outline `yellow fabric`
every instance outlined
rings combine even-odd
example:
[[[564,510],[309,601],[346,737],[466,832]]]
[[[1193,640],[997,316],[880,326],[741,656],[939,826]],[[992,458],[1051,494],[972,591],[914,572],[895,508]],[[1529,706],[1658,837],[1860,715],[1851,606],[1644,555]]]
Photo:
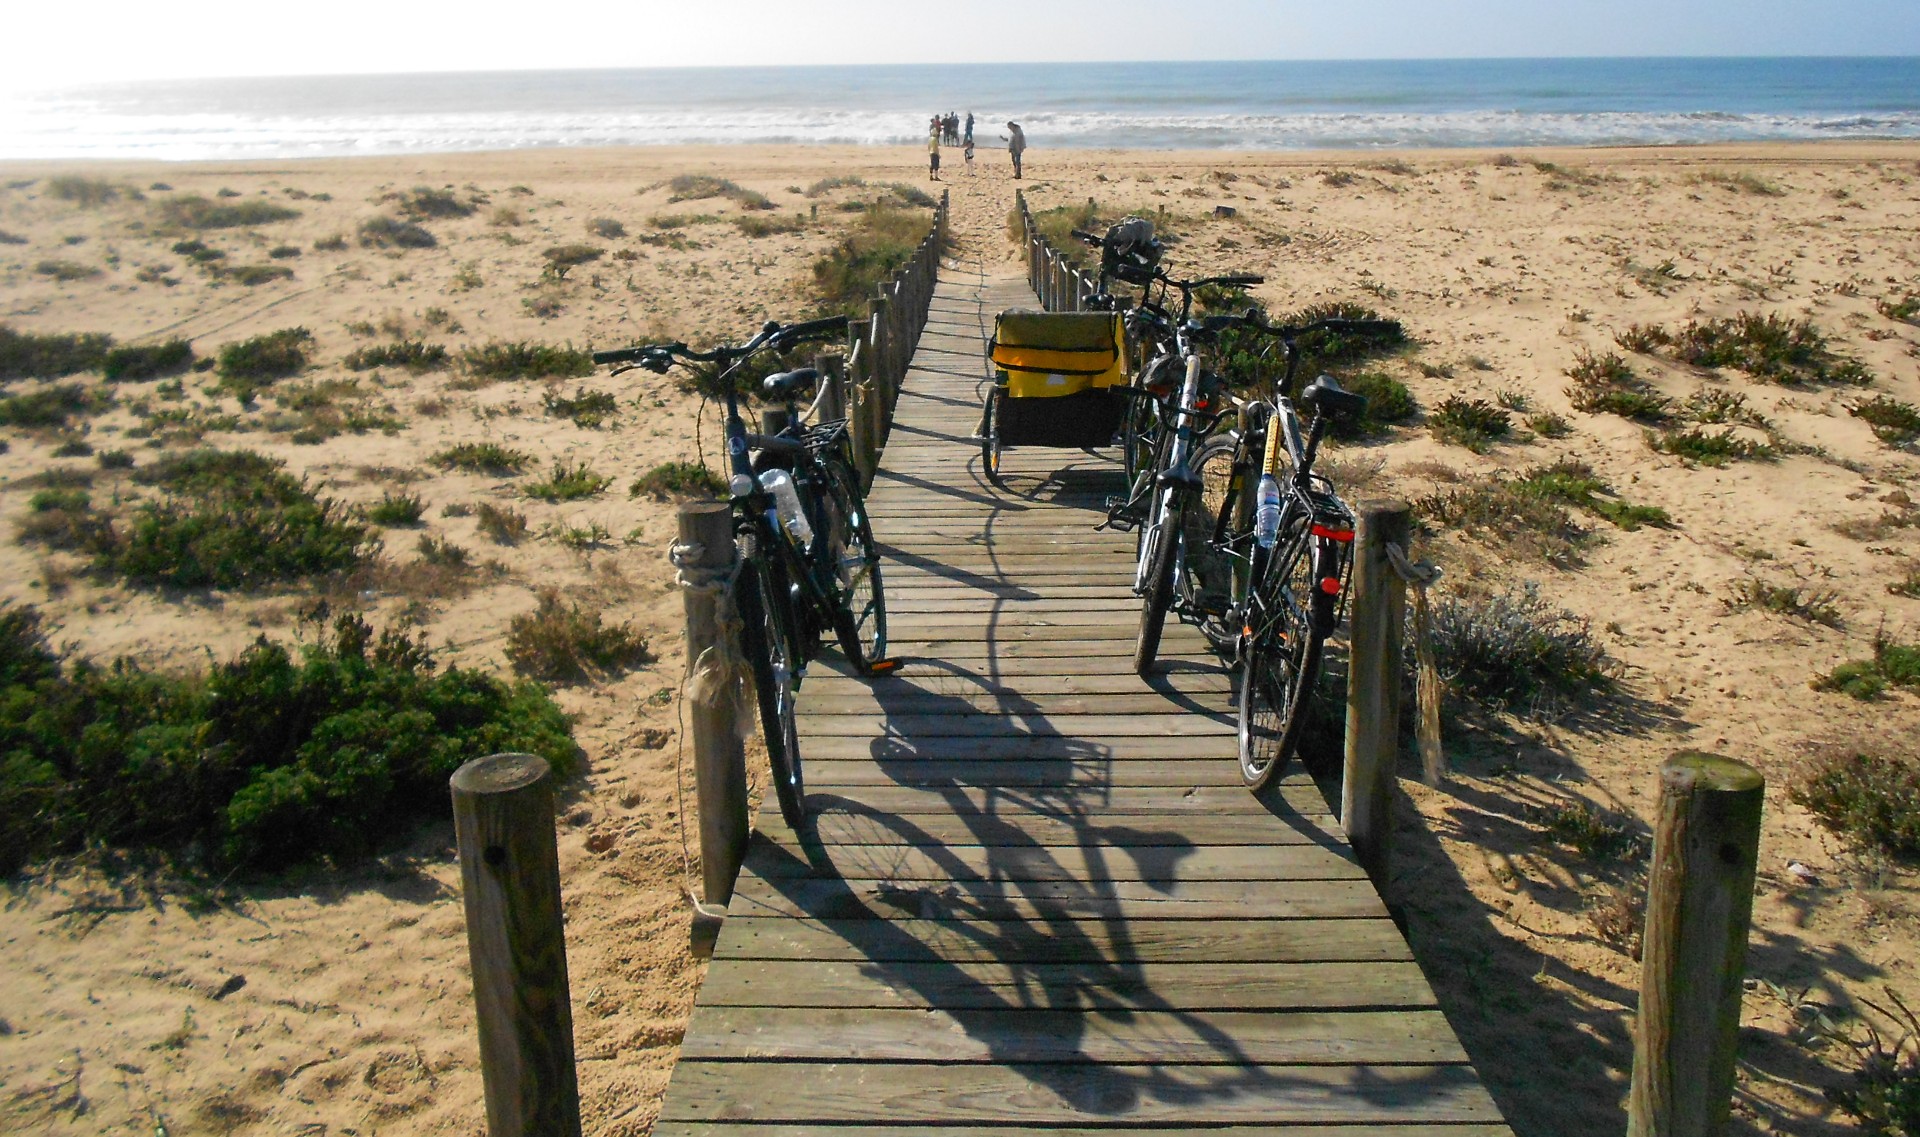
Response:
[[[1058,397],[1090,389],[1127,385],[1121,316],[1111,313],[1050,313],[1010,310],[999,316],[990,355],[995,368],[1000,369],[1010,397]]]

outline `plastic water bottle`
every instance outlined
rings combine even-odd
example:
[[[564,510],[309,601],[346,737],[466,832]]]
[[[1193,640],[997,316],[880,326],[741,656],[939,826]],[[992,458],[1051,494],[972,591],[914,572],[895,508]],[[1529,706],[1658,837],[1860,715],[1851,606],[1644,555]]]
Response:
[[[1262,549],[1271,549],[1276,544],[1280,521],[1280,503],[1281,497],[1277,481],[1271,474],[1263,474],[1258,484],[1256,501],[1257,505],[1254,527],[1254,538]]]
[[[806,546],[813,540],[813,531],[806,517],[790,474],[783,469],[775,468],[764,471],[759,476],[761,486],[774,497],[777,516],[790,537],[797,545]]]

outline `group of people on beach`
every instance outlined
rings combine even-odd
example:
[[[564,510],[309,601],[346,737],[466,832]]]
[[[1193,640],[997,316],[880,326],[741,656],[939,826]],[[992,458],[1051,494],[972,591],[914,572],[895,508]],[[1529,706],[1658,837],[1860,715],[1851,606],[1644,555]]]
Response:
[[[929,155],[929,176],[931,180],[939,180],[942,142],[962,145],[967,176],[974,174],[974,133],[975,116],[970,110],[965,116],[963,128],[959,115],[952,112],[942,115],[935,114],[930,120],[928,145]],[[1010,134],[998,136],[1008,144],[1015,180],[1022,177],[1022,158],[1026,145],[1024,134],[1018,123],[1010,121],[1005,124]]]

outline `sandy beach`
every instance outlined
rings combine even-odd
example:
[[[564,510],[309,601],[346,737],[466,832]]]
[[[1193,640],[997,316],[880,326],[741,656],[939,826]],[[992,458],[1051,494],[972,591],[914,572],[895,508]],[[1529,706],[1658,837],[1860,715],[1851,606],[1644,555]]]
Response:
[[[1052,151],[1036,136],[1017,183],[1002,151],[982,148],[972,177],[949,147],[942,184],[929,183],[922,148],[698,147],[189,164],[0,163],[0,323],[22,333],[106,332],[125,343],[188,337],[202,356],[229,342],[297,325],[313,335],[309,382],[373,425],[315,440],[201,387],[203,376],[110,385],[117,404],[85,421],[87,447],[149,456],[203,443],[265,452],[343,503],[412,492],[427,505],[418,525],[385,532],[390,576],[335,603],[421,627],[444,661],[505,673],[506,626],[553,587],[644,633],[657,662],[557,691],[587,762],[561,803],[560,846],[586,1131],[613,1137],[649,1132],[702,972],[688,952],[682,802],[677,786],[681,604],[666,557],[675,504],[626,487],[659,463],[715,457],[717,422],[668,376],[471,383],[461,370],[347,369],[351,352],[402,338],[461,348],[504,340],[597,348],[664,338],[703,344],[818,311],[812,267],[891,183],[952,194],[955,272],[1019,273],[1006,222],[1018,187],[1036,211],[1094,201],[1102,214],[1161,213],[1178,271],[1264,273],[1254,295],[1277,313],[1331,300],[1363,304],[1403,322],[1414,348],[1368,365],[1406,383],[1423,415],[1454,395],[1513,407],[1514,434],[1482,454],[1436,440],[1418,418],[1332,455],[1346,496],[1422,496],[1563,460],[1583,461],[1626,502],[1665,510],[1672,524],[1619,528],[1590,516],[1579,556],[1554,558],[1443,528],[1428,543],[1453,590],[1522,587],[1587,622],[1621,669],[1620,693],[1597,712],[1540,704],[1453,725],[1453,781],[1428,790],[1408,754],[1397,877],[1414,950],[1501,1108],[1526,1137],[1620,1130],[1639,964],[1596,914],[1634,881],[1625,853],[1582,853],[1553,824],[1575,801],[1643,836],[1665,756],[1699,748],[1748,760],[1769,777],[1735,1132],[1851,1133],[1822,1095],[1851,1058],[1808,1028],[1893,993],[1920,1002],[1920,900],[1912,870],[1849,850],[1786,795],[1807,757],[1825,745],[1912,746],[1920,698],[1898,688],[1870,703],[1809,685],[1840,662],[1870,656],[1876,635],[1920,639],[1915,452],[1884,442],[1849,410],[1871,395],[1920,403],[1920,326],[1882,311],[1920,293],[1920,144],[1763,145],[1664,149],[1291,153]],[[9,981],[0,993],[0,1131],[25,1133],[420,1134],[481,1132],[484,1122],[451,825],[432,826],[373,863],[206,886],[96,855],[42,866],[9,882],[0,928]],[[117,478],[63,432],[7,427],[0,459],[0,599],[42,608],[52,641],[94,657],[198,668],[264,635],[291,641],[310,589],[163,595],[87,574],[77,557],[13,538],[43,470],[94,470],[101,499]],[[1870,386],[1770,383],[1619,346],[1618,334],[1747,313],[1807,319],[1873,376]],[[1612,351],[1676,406],[1711,391],[1774,456],[1714,466],[1649,449],[1644,422],[1575,409],[1568,369]],[[517,479],[441,470],[429,456],[474,441],[592,466],[612,488],[581,503],[529,501]],[[295,217],[197,234],[226,263],[292,270],[252,286],[181,253],[155,210],[177,194],[285,205]],[[472,212],[424,219],[433,247],[362,247],[356,234],[416,186],[446,191]],[[454,542],[485,568],[454,588],[403,572],[422,536]],[[544,397],[605,391],[618,407],[597,429],[548,413]],[[765,196],[772,210],[724,196],[670,201],[677,175],[713,175]],[[528,539],[497,545],[471,513],[483,501],[526,514]],[[57,198],[47,187],[67,174],[118,188],[97,205]],[[571,243],[600,253],[555,279],[544,251]],[[1752,602],[1756,583],[1810,602],[1797,611]]]

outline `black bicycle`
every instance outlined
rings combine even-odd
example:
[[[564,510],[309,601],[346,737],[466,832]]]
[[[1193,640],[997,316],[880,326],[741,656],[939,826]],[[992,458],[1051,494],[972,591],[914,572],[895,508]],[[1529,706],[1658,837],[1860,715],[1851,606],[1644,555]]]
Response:
[[[1323,374],[1296,396],[1313,413],[1304,431],[1294,402],[1299,338],[1320,331],[1366,336],[1397,327],[1390,321],[1324,320],[1301,326],[1270,325],[1249,313],[1241,325],[1275,339],[1283,347],[1286,363],[1271,400],[1243,405],[1238,425],[1207,440],[1192,466],[1212,528],[1205,559],[1188,565],[1187,588],[1227,596],[1226,620],[1214,625],[1216,643],[1233,648],[1238,688],[1238,759],[1244,782],[1256,792],[1268,784],[1297,749],[1326,640],[1339,626],[1351,568],[1355,518],[1327,478],[1312,469],[1320,445],[1333,418],[1363,415],[1367,400]]]
[[[800,368],[767,376],[760,386],[785,404],[785,425],[775,435],[749,432],[739,413],[736,373],[761,352],[783,353],[803,343],[845,334],[846,316],[784,326],[770,321],[747,343],[695,352],[682,343],[646,345],[593,353],[593,362],[664,373],[676,363],[711,364],[726,410],[724,428],[731,471],[729,483],[740,564],[734,595],[742,626],[742,649],[751,667],[777,796],[784,819],[797,830],[805,822],[804,785],[793,701],[808,664],[816,657],[826,632],[832,631],[848,661],[862,674],[877,674],[894,666],[886,657],[886,616],[880,563],[843,419],[807,426],[797,407],[798,396],[820,380],[816,368]]]

